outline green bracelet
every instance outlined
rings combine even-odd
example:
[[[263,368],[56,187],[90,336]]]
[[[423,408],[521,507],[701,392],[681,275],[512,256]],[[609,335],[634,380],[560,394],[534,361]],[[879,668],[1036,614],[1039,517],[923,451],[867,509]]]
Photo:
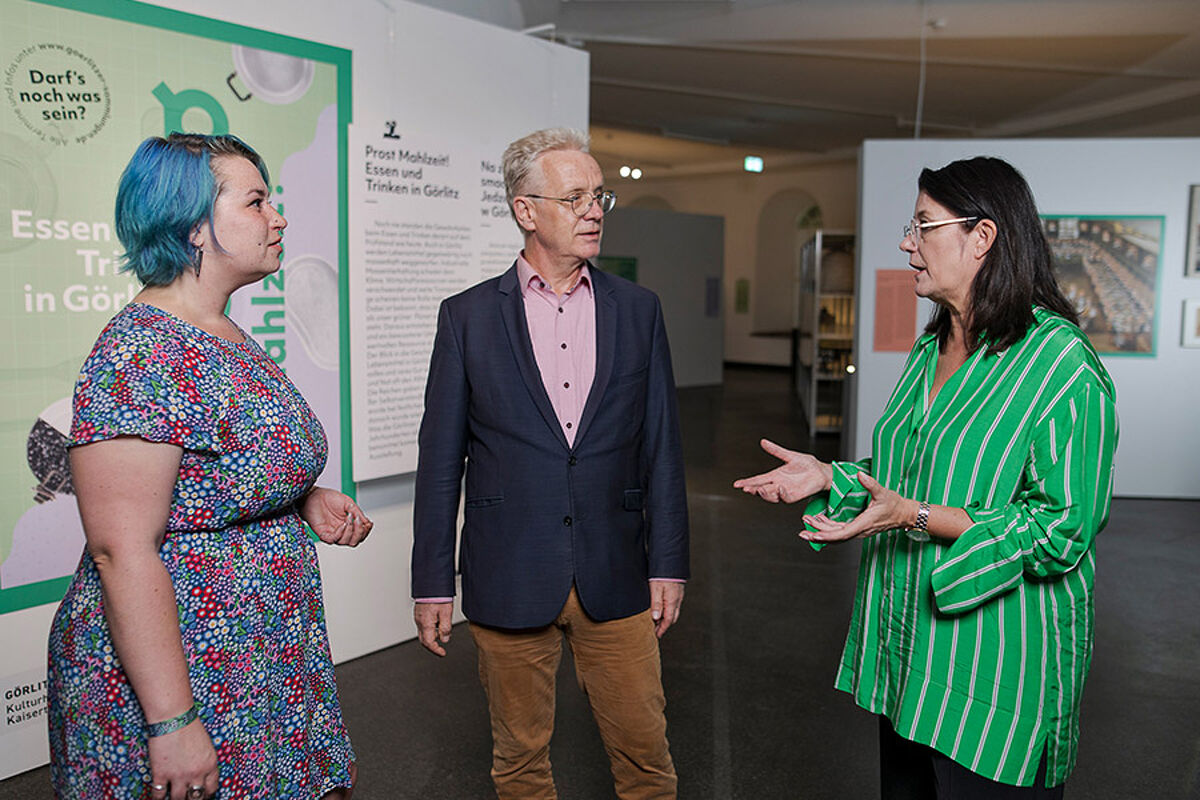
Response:
[[[168,734],[187,726],[198,718],[198,710],[195,703],[188,710],[172,718],[159,722],[146,724],[145,728],[148,738],[154,738]]]

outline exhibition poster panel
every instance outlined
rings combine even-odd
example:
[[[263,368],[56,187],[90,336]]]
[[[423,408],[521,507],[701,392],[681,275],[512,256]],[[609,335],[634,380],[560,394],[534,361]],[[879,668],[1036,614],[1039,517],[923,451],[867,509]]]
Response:
[[[399,113],[355,122],[349,134],[350,258],[350,327],[355,481],[361,481],[415,471],[417,464],[417,435],[424,408],[424,388],[441,300],[479,281],[499,274],[511,266],[521,246],[521,236],[508,210],[500,167],[505,142],[463,138],[458,131],[471,126],[453,118],[425,122],[438,128],[422,129]]]
[[[263,155],[270,172],[273,201],[288,220],[282,270],[234,295],[229,313],[286,371],[318,414],[329,436],[330,457],[321,483],[350,489],[348,375],[342,369],[350,345],[345,330],[345,139],[350,113],[350,51],[122,0],[37,2],[0,0],[0,62],[4,66],[0,118],[0,265],[4,283],[0,364],[5,402],[0,413],[0,614],[60,600],[80,555],[84,539],[71,484],[65,448],[71,420],[70,396],[81,364],[104,324],[139,292],[138,281],[118,269],[120,246],[114,233],[113,204],[119,174],[141,139],[178,130],[236,134]]]

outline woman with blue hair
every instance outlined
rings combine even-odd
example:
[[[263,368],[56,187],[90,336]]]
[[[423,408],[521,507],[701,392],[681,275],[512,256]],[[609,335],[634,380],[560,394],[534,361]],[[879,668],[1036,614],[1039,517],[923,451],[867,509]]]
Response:
[[[125,265],[145,287],[102,331],[75,387],[70,463],[88,545],[51,627],[48,701],[52,781],[59,798],[349,798],[354,780],[354,756],[341,714],[325,625],[316,553],[302,520],[325,542],[355,547],[373,526],[350,497],[314,485],[326,462],[327,442],[319,421],[277,364],[223,312],[233,291],[279,270],[285,221],[269,202],[268,173],[261,157],[236,137],[177,134],[143,141],[121,178],[116,203],[116,230],[125,250]]]

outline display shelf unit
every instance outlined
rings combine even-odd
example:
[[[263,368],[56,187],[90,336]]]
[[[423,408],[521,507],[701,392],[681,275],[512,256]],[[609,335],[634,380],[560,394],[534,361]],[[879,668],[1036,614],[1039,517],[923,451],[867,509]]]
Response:
[[[853,369],[855,296],[854,291],[854,257],[855,237],[853,232],[817,229],[808,232],[798,248],[795,301],[796,326],[793,359],[796,391],[811,435],[841,432],[846,416],[849,394],[846,390],[846,379]]]

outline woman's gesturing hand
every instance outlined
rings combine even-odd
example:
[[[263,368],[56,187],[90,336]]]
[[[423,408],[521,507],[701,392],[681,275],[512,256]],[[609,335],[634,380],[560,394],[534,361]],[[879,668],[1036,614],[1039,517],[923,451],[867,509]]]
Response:
[[[363,541],[369,534],[373,525],[356,503],[344,494],[335,490],[316,486],[302,501],[300,507],[300,515],[323,542],[354,547]]]
[[[860,483],[871,494],[871,501],[865,509],[849,522],[835,522],[823,514],[803,516],[804,522],[817,530],[813,531],[803,530],[799,536],[809,541],[830,543],[874,535],[886,530],[909,527],[914,522],[917,504],[886,488],[865,472],[860,472],[857,477]]]
[[[149,747],[151,774],[151,800],[197,800],[214,797],[219,787],[219,774],[217,757],[209,735],[200,721],[196,720],[182,728],[171,733],[149,738]]]
[[[763,450],[784,462],[781,466],[762,474],[736,480],[732,486],[771,502],[793,503],[832,488],[832,467],[808,454],[786,449],[764,438],[760,443]]]

